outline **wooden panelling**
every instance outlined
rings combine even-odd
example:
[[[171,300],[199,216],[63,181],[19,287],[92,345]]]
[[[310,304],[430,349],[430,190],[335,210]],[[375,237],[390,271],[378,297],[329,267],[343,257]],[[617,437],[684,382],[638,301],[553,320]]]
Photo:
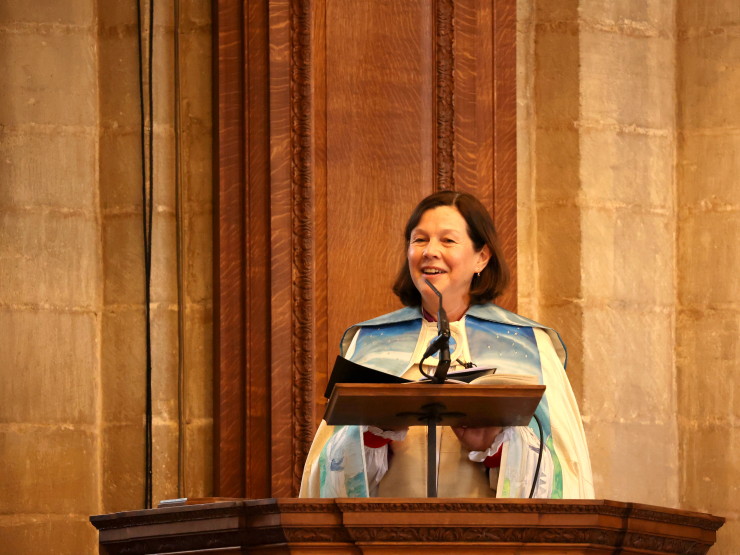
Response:
[[[245,484],[247,498],[261,498],[270,496],[271,459],[270,454],[270,337],[271,315],[270,296],[271,289],[270,276],[270,162],[269,95],[268,12],[267,2],[262,0],[250,0],[247,4],[246,52],[248,81],[246,110],[248,146],[246,153],[248,160],[247,214],[248,230],[245,246],[248,276],[246,290],[246,376],[247,422]]]
[[[225,1],[214,3],[215,17],[214,50],[217,54],[216,104],[214,111],[218,131],[215,144],[214,221],[215,354],[214,367],[214,490],[217,495],[259,497],[269,496],[270,458],[269,398],[270,390],[269,338],[270,334],[270,244],[269,239],[270,221],[268,95],[269,91],[268,68],[267,1],[251,0],[244,3]]]
[[[270,124],[271,170],[270,183],[271,205],[270,233],[271,241],[271,425],[271,496],[293,495],[293,360],[293,282],[292,199],[291,88],[291,4],[289,0],[279,1],[269,1],[270,83]]]
[[[492,109],[493,99],[491,53],[492,49],[491,20],[492,11],[491,0],[456,0],[455,7],[455,189],[475,194],[489,211],[493,212],[493,178],[492,165],[493,130]]]
[[[433,86],[431,58],[433,6],[426,0],[410,0],[402,2],[357,2],[353,0],[333,0],[327,3],[327,45],[326,50],[327,94],[327,246],[329,363],[336,358],[342,333],[350,325],[402,307],[389,290],[403,255],[403,226],[414,206],[433,190],[432,158],[433,146]]]
[[[214,5],[214,65],[217,69],[214,78],[215,119],[214,154],[214,412],[214,494],[226,496],[245,496],[244,472],[245,464],[245,363],[246,355],[244,346],[245,320],[246,259],[244,249],[246,234],[244,222],[245,198],[244,89],[243,25],[244,17],[240,3],[224,0],[218,0]]]
[[[258,497],[296,495],[303,463],[323,410],[322,393],[345,327],[400,307],[389,289],[403,257],[403,226],[414,205],[433,190],[452,188],[475,193],[494,215],[512,271],[516,262],[515,2],[486,0],[219,0],[214,4],[216,89],[215,201],[216,379],[215,483],[217,495]],[[515,310],[515,283],[502,305]]]
[[[502,296],[496,302],[501,306],[512,311],[517,311],[517,288],[516,257],[517,253],[516,170],[516,3],[511,1],[493,1],[493,97],[494,101],[493,120],[494,142],[493,146],[494,198],[493,216],[506,259],[511,271],[511,284]]]

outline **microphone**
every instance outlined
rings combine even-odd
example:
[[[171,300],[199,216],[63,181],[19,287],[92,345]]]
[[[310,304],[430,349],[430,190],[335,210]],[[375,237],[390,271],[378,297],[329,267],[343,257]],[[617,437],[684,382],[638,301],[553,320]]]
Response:
[[[424,279],[426,283],[439,298],[438,322],[438,335],[431,343],[421,359],[420,368],[423,374],[423,363],[426,358],[439,351],[440,353],[438,365],[431,382],[438,384],[444,383],[451,363],[451,358],[449,348],[449,340],[451,335],[449,321],[446,312],[443,307],[443,300],[442,295],[431,283],[428,279]]]

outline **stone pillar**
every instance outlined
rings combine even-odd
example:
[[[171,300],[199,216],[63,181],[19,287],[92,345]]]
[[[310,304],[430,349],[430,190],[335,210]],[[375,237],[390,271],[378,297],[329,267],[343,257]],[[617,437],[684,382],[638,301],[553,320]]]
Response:
[[[184,325],[183,439],[179,442],[178,363],[178,258],[175,182],[175,91],[174,12],[172,3],[155,2],[154,53],[154,199],[151,298],[153,388],[153,502],[180,496],[206,496],[212,492],[212,398],[211,187],[210,2],[181,2],[180,22],[182,175],[182,243],[181,248]],[[136,1],[105,3],[99,5],[100,77],[100,183],[103,226],[104,305],[102,345],[103,467],[103,512],[140,509],[144,501],[145,437],[144,425],[146,376],[144,245]]]
[[[213,495],[213,306],[212,165],[212,107],[211,0],[195,2],[182,2],[181,41],[182,149],[182,177],[183,189],[185,270],[184,274],[185,312],[185,437],[184,450],[185,466],[184,497],[201,497]]]
[[[580,207],[582,242],[581,271],[583,318],[583,411],[595,472],[598,496],[677,507],[678,468],[675,405],[674,333],[675,271],[674,248],[675,235],[674,190],[675,140],[675,77],[674,0],[624,1],[603,3],[582,1],[580,11],[581,110],[579,124],[581,189],[577,202]]]
[[[145,439],[144,423],[146,390],[145,297],[143,210],[141,162],[141,133],[136,2],[102,2],[99,7],[100,75],[100,184],[103,225],[104,304],[102,341],[103,469],[103,512],[142,508],[144,501]],[[155,500],[177,497],[177,287],[174,212],[173,112],[172,93],[172,7],[154,3],[163,9],[155,11],[154,60],[154,199],[151,296],[153,391],[153,472]],[[144,74],[146,81],[148,70],[145,61]],[[146,86],[144,102],[148,105]]]
[[[718,532],[717,554],[736,553],[740,550],[740,371],[740,180],[740,21],[740,4],[732,0],[709,0],[702,2],[678,0],[678,187],[678,295],[677,352],[680,477],[680,501],[683,508],[710,512],[727,517],[727,524]]]
[[[0,12],[0,534],[0,553],[33,553],[43,551],[63,553],[96,553],[97,534],[88,521],[89,515],[100,511],[99,431],[100,417],[100,325],[102,294],[100,246],[101,232],[97,185],[97,67],[95,2],[91,0],[61,0],[53,2],[3,2]]]
[[[677,506],[678,460],[675,410],[674,331],[674,273],[675,53],[673,0],[590,2],[537,0],[532,23],[527,22],[528,11],[520,9],[520,45],[533,33],[533,86],[520,90],[520,117],[531,121],[519,125],[529,131],[530,141],[520,136],[520,212],[521,306],[529,315],[559,330],[568,348],[568,374],[580,405],[589,442],[597,496]],[[527,63],[527,49],[520,53],[520,66]]]

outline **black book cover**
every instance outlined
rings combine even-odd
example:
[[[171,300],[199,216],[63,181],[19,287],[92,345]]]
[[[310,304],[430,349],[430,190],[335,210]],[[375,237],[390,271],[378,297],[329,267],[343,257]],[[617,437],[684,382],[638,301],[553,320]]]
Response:
[[[329,400],[335,384],[339,383],[362,384],[380,384],[409,383],[409,380],[363,366],[353,362],[338,355],[324,395]]]

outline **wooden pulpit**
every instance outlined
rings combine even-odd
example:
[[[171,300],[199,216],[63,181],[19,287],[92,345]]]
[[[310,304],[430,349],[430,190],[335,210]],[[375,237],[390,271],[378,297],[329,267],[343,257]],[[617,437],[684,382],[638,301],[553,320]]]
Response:
[[[406,554],[453,553],[460,555],[476,553],[517,554],[663,554],[702,555],[709,551],[725,519],[711,515],[609,500],[439,499],[386,499],[283,499],[231,500],[200,504],[203,500],[180,500],[179,506],[95,516],[90,520],[99,531],[100,554],[109,555],[139,555],[172,553],[214,555],[234,555],[242,553],[279,554]]]
[[[98,529],[101,555],[140,555],[170,553],[214,555],[235,555],[239,553],[284,554],[421,554],[454,552],[458,554],[493,552],[500,554],[600,554],[621,553],[701,555],[708,552],[724,519],[710,515],[630,503],[602,500],[365,498],[359,499],[240,499],[208,498],[174,500],[161,503],[159,508],[95,516],[90,521]],[[326,420],[338,424],[363,424],[365,419],[391,426],[419,424],[419,420],[428,420],[427,406],[441,406],[435,417],[449,425],[527,425],[543,393],[544,386],[515,387],[511,386],[431,385],[415,384],[336,384],[326,411]]]

